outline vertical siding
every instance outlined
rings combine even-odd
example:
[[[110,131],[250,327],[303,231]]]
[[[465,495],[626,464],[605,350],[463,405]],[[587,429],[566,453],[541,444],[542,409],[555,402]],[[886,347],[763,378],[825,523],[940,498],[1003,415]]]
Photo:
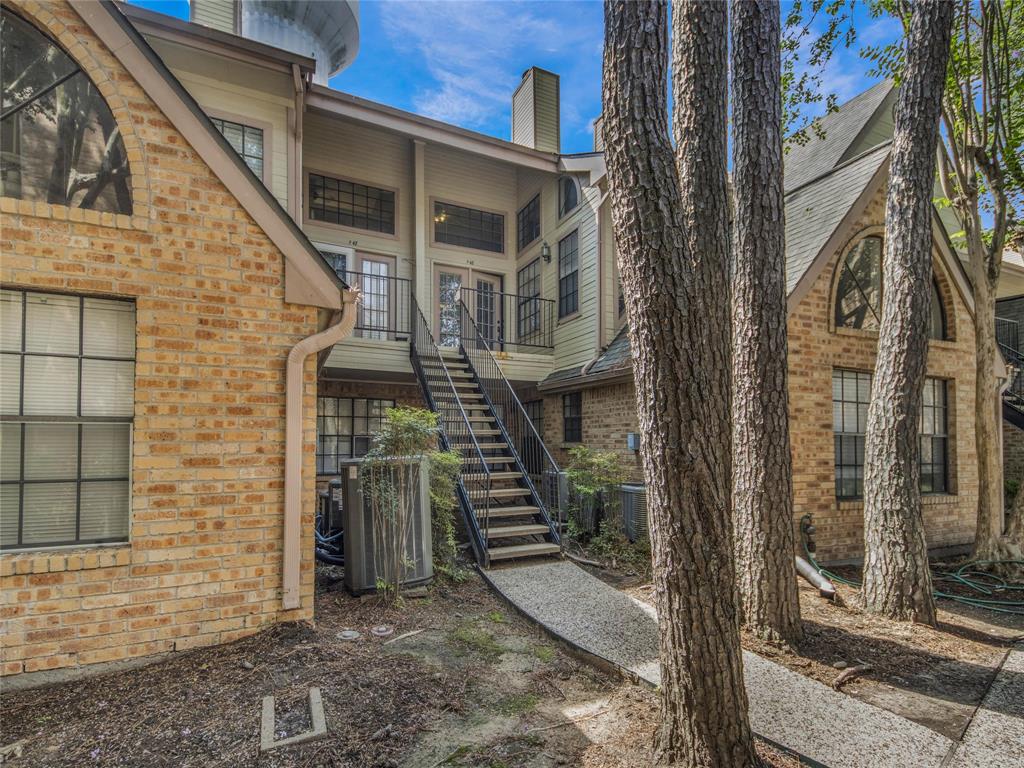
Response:
[[[534,147],[539,150],[554,152],[560,152],[559,78],[557,75],[542,70],[534,69],[534,124],[535,140]]]
[[[534,95],[534,81],[532,75],[528,72],[514,94],[512,102],[512,121],[511,140],[515,143],[527,146],[533,147],[535,138],[535,125],[533,105]]]
[[[236,33],[235,24],[235,16],[236,0],[190,0],[190,15],[193,22],[217,29],[229,33]]]

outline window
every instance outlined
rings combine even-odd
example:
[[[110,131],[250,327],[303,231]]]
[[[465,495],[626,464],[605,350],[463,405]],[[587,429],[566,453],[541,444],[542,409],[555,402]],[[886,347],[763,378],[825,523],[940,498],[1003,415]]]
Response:
[[[309,220],[393,235],[395,232],[395,192],[314,173],[309,173]]]
[[[347,459],[362,457],[368,452],[374,434],[380,430],[387,409],[395,407],[395,400],[354,398],[317,397],[317,433],[318,437],[317,460],[317,474],[340,474],[339,461]]]
[[[567,443],[577,443],[582,441],[582,395],[579,391],[578,392],[563,395],[563,440]]]
[[[121,214],[132,214],[129,164],[119,128],[107,103],[79,65],[53,40],[6,8],[0,10],[0,91],[3,105],[0,120],[0,176],[5,196]]]
[[[526,415],[529,419],[538,433],[543,433],[543,399],[538,399],[525,402],[522,404]]]
[[[541,270],[540,259],[535,259],[520,270],[517,275],[517,316],[518,336],[519,342],[527,342],[533,339],[541,330],[541,315],[539,298],[541,294]]]
[[[332,268],[342,279],[346,279],[345,273],[347,272],[347,253],[330,250],[318,249],[322,257],[330,264]]]
[[[863,495],[864,441],[872,377],[869,373],[837,369],[833,373],[833,410],[835,453],[835,476],[836,494],[838,498],[859,498]],[[947,383],[942,379],[925,378],[919,425],[921,445],[920,468],[920,488],[923,493],[945,493],[948,489]]]
[[[564,176],[559,179],[559,218],[561,219],[576,208],[579,204],[579,187],[576,179],[570,176]]]
[[[540,237],[540,195],[538,194],[517,213],[517,248],[521,251]]]
[[[578,231],[575,231],[559,242],[558,266],[559,270],[559,319],[575,313],[578,309]]]
[[[262,129],[218,118],[211,117],[211,121],[241,158],[245,161],[249,168],[262,180],[264,176],[264,133]]]
[[[882,237],[870,236],[862,239],[849,251],[840,268],[835,305],[835,326],[877,331],[880,325],[882,310]],[[929,338],[941,340],[947,338],[945,311],[937,282],[933,280],[930,299]]]
[[[134,408],[135,307],[132,302],[43,293],[5,290],[0,291],[0,494],[0,545],[3,549],[127,541],[129,522],[131,433]]]
[[[941,379],[927,378],[925,382],[922,400],[920,432],[921,436],[920,479],[920,489],[922,493],[945,493],[948,489],[948,471],[947,450],[948,444],[947,421],[947,382]]]
[[[880,326],[881,308],[882,275],[881,270],[882,238],[873,236],[863,238],[847,254],[841,265],[835,305],[835,327],[846,327],[876,331]]]
[[[434,238],[436,242],[479,250],[500,253],[504,252],[504,215],[442,202],[434,202]]]

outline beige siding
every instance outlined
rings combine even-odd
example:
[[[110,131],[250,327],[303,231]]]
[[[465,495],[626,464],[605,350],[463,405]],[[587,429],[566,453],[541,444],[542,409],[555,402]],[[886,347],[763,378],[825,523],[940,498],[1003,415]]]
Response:
[[[235,24],[236,0],[190,0],[190,7],[191,20],[196,23],[215,28],[228,33],[236,33]]]
[[[534,147],[535,123],[533,106],[534,90],[534,79],[528,75],[521,83],[513,95],[512,112],[512,125],[511,140],[517,144]]]
[[[409,354],[409,344],[405,342],[373,340],[352,337],[334,346],[326,363],[327,368],[358,370],[362,372],[383,372],[413,374]]]
[[[534,70],[534,92],[535,96],[534,113],[535,149],[553,152],[560,152],[559,90],[559,79],[557,75],[539,70]]]
[[[313,171],[396,191],[396,232],[394,236],[314,222],[304,218],[303,229],[314,241],[339,245],[352,245],[360,251],[397,257],[398,276],[412,278],[414,274],[413,255],[413,177],[412,142],[405,137],[354,123],[329,118],[315,114],[307,114],[304,130],[303,160],[306,172]],[[308,186],[304,173],[303,184]],[[302,197],[308,201],[308,193]]]

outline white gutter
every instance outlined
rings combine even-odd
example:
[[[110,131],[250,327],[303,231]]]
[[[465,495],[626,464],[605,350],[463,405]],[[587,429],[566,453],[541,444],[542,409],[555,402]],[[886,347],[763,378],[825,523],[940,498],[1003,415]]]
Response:
[[[289,351],[286,378],[286,432],[284,529],[282,606],[284,610],[300,608],[300,576],[302,525],[303,464],[304,454],[303,427],[304,369],[307,358],[349,337],[356,323],[358,294],[350,290],[343,292],[341,314],[336,323],[324,330],[301,340]]]

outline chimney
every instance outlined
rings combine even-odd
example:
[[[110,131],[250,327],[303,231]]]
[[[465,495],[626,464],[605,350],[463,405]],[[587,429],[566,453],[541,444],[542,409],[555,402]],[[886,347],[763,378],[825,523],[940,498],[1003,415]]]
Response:
[[[603,114],[593,121],[593,148],[595,152],[603,152],[605,148],[605,143],[603,133]]]
[[[191,22],[214,28],[226,33],[240,34],[239,5],[235,0],[190,0],[189,5]]]
[[[512,108],[512,142],[543,151],[558,153],[560,149],[560,112],[559,79],[558,75],[536,67],[532,67],[523,73],[522,81],[513,95]]]

